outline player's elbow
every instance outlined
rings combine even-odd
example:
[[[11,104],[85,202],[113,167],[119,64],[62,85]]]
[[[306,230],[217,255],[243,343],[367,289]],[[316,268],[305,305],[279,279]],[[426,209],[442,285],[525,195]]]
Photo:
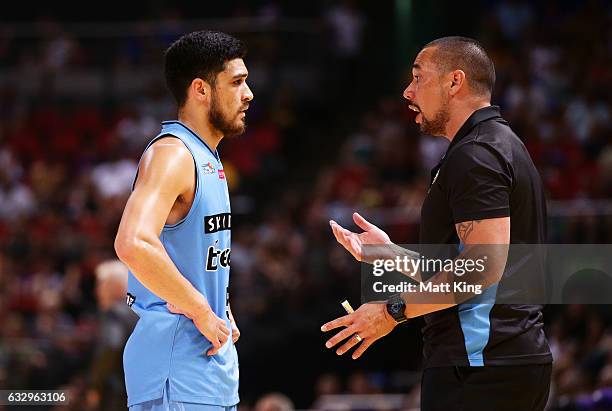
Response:
[[[132,266],[132,262],[138,259],[140,255],[145,251],[141,240],[137,236],[124,233],[120,231],[115,238],[114,247],[117,257],[130,268]]]
[[[138,264],[147,261],[163,248],[158,238],[152,233],[142,230],[122,230],[120,229],[115,239],[114,246],[117,257],[130,268],[134,268]]]
[[[115,237],[114,246],[115,252],[118,258],[123,262],[127,264],[129,258],[133,251],[134,247],[134,242],[128,237],[119,232]]]

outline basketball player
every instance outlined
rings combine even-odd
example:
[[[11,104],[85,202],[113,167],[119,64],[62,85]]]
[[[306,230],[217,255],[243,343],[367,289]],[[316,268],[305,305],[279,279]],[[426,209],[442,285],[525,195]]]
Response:
[[[130,268],[127,301],[140,318],[123,351],[129,411],[185,410],[190,411],[234,409],[238,401],[238,361],[234,344],[239,336],[229,305],[228,286],[229,280],[231,215],[227,183],[217,147],[222,138],[240,135],[245,129],[245,114],[253,95],[246,82],[248,74],[244,61],[245,48],[238,39],[220,32],[200,31],[185,35],[170,46],[164,55],[166,84],[178,103],[178,120],[162,122],[161,131],[148,145],[141,159],[132,193],[125,208],[115,242],[116,255]]]

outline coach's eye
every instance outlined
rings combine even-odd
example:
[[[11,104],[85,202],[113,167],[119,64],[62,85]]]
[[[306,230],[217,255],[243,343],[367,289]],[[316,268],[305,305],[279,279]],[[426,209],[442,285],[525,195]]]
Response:
[[[240,85],[242,82],[242,80],[236,80],[235,82],[234,80],[234,85]]]

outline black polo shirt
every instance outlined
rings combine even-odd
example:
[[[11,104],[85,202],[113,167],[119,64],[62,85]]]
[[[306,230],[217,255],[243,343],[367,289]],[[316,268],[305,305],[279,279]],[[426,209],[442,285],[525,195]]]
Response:
[[[474,112],[456,134],[439,164],[432,170],[430,186],[421,211],[420,244],[459,244],[455,224],[467,221],[510,216],[510,243],[539,244],[546,242],[546,205],[541,179],[524,145],[502,117],[497,106],[489,106]],[[457,365],[462,366],[503,365],[549,363],[552,358],[544,332],[540,305],[505,305],[478,304],[476,299],[466,303],[426,315],[423,332],[425,367]]]

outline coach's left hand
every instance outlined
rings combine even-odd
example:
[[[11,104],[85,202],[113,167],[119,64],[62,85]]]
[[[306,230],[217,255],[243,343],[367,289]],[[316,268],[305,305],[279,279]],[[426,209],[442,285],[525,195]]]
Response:
[[[336,350],[337,355],[342,355],[355,346],[358,345],[357,349],[353,352],[352,358],[357,360],[375,341],[388,334],[394,329],[397,323],[387,312],[385,303],[368,303],[361,306],[354,312],[324,324],[320,329],[324,332],[329,331],[341,327],[346,327],[326,342],[326,347],[331,348],[335,346],[343,340],[348,339],[341,347]],[[357,336],[361,337],[362,341],[360,342]]]

